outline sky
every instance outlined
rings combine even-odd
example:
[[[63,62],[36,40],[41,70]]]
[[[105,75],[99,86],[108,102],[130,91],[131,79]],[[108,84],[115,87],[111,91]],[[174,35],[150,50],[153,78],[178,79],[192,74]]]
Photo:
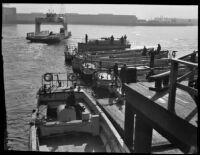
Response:
[[[131,15],[135,15],[140,19],[152,19],[156,17],[161,17],[161,16],[165,17],[174,18],[198,18],[198,5],[145,5],[139,4],[141,5],[125,4],[61,4],[29,4],[23,3],[19,4],[11,3],[7,3],[2,5],[9,7],[16,7],[17,11],[17,13],[32,13],[34,12],[47,13],[49,9],[54,11],[56,13],[64,13],[62,12],[69,13],[90,14],[100,14],[98,13],[111,14]]]

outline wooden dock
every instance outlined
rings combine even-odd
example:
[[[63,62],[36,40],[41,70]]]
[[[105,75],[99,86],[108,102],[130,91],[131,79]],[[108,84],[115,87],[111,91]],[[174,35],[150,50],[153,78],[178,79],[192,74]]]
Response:
[[[120,132],[122,137],[124,137],[124,130],[125,110],[125,105],[117,104],[110,105],[109,100],[109,98],[106,98],[102,99],[98,99],[97,102],[104,110],[110,117],[115,126]],[[130,87],[136,90],[142,94],[162,107],[166,109],[167,109],[168,101],[168,95],[170,95],[166,92],[161,93],[157,93],[154,91],[149,90],[149,87],[153,87],[155,83],[151,82],[140,82],[138,83],[133,83],[129,84]],[[183,119],[186,119],[193,110],[196,109],[196,105],[191,97],[185,92],[179,89],[177,90],[176,105],[175,109],[176,111],[176,115]],[[152,143],[152,150],[155,150],[155,153],[163,152],[168,151],[165,153],[183,153],[178,149],[174,149],[174,148],[170,143],[167,139],[162,136],[155,130],[153,130]],[[187,121],[197,127],[197,122],[196,124],[197,118],[197,114],[196,114],[191,118]],[[164,150],[167,149],[171,149],[169,148],[173,148],[172,150]],[[160,147],[163,146],[162,148]]]
[[[198,64],[181,60],[173,59],[171,62],[171,67],[170,74],[163,74],[155,78],[156,82],[140,82],[128,84],[125,84],[126,92],[126,101],[124,105],[116,104],[110,104],[109,98],[97,99],[97,102],[108,116],[127,144],[132,151],[138,153],[193,153],[198,152],[197,141],[197,129],[198,125],[197,123],[198,119],[197,112],[197,101],[195,98],[198,90],[189,86],[189,81],[195,76],[193,76],[196,69],[198,69]],[[191,67],[192,70],[178,78],[178,63]],[[165,89],[160,88],[164,76],[168,76],[170,83]],[[159,87],[159,89],[151,89],[154,87]],[[182,81],[187,79],[188,81]]]

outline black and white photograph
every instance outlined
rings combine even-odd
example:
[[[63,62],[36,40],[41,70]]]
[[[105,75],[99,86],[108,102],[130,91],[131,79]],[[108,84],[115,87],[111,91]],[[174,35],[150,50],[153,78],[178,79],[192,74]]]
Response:
[[[67,3],[16,3],[2,3],[2,26],[1,53],[2,65],[2,93],[1,97],[3,114],[4,151],[58,152],[74,152],[133,153],[164,154],[195,154],[199,153],[198,136],[198,87],[199,83],[198,76],[198,5],[139,4]]]

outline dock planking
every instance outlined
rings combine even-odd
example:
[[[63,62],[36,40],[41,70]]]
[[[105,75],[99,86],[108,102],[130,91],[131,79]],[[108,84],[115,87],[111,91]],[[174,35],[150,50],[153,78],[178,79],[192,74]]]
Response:
[[[137,83],[130,83],[129,86],[136,90],[140,93],[147,97],[162,107],[166,109],[167,109],[168,101],[168,95],[169,95],[168,91],[162,92],[157,92],[149,90],[149,87],[154,87],[154,82],[139,82]],[[176,98],[175,111],[177,116],[183,119],[187,118],[187,117],[196,107],[196,105],[192,98],[188,93],[177,88],[176,94]],[[125,105],[119,105],[117,104],[109,105],[109,101],[108,97],[103,99],[98,99],[97,101],[106,112],[111,118],[117,124],[121,130],[124,130],[125,107]],[[152,142],[152,146],[156,146],[164,144],[170,144],[167,139],[160,135],[157,131],[153,130]],[[197,114],[195,114],[189,121],[192,125],[197,126]],[[182,152],[178,149],[175,149],[171,150],[171,153],[180,153]],[[182,83],[187,84],[184,80]]]

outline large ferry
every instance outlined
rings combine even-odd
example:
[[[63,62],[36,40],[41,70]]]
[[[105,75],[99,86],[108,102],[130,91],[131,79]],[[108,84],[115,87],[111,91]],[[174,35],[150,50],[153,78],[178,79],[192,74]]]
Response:
[[[64,17],[59,17],[57,14],[53,13],[47,13],[45,18],[36,18],[35,21],[35,32],[33,32],[27,33],[27,35],[26,39],[31,41],[32,42],[46,43],[49,44],[57,43],[65,39],[67,39],[71,36],[71,32],[68,32],[67,29],[67,23]],[[55,33],[47,31],[40,31],[40,25],[43,23],[60,23],[64,26],[61,28],[59,33]]]

